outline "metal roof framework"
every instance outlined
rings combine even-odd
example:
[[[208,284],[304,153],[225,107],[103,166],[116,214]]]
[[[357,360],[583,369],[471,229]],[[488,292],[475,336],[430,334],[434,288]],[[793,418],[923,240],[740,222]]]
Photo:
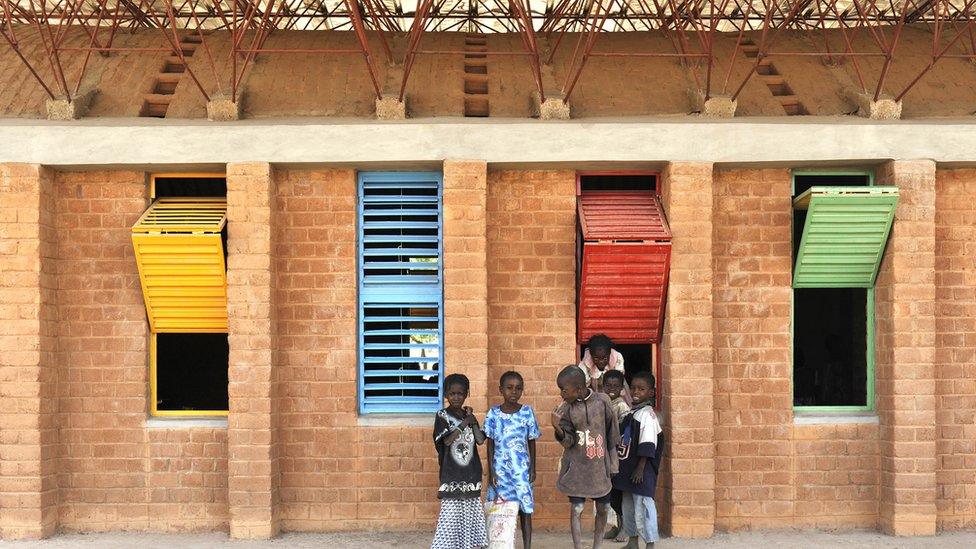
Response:
[[[542,101],[549,92],[568,102],[589,60],[600,57],[644,57],[677,58],[692,69],[697,86],[706,99],[721,94],[736,99],[767,57],[815,56],[834,62],[850,62],[862,92],[877,100],[884,94],[900,101],[942,58],[976,59],[975,0],[369,0],[0,0],[0,43],[12,49],[51,99],[75,100],[92,55],[124,51],[163,51],[179,58],[206,101],[217,95],[237,101],[244,81],[257,56],[296,54],[361,56],[378,99],[384,95],[376,67],[380,59],[403,67],[397,98],[404,100],[415,61],[421,55],[464,55],[464,50],[432,50],[421,47],[428,32],[518,33],[524,49],[516,51],[491,51],[484,53],[525,59]],[[903,89],[889,91],[886,81],[896,57],[902,30],[910,24],[925,24],[932,34],[931,59]],[[357,38],[357,48],[268,48],[267,38],[279,30],[353,31]],[[661,32],[669,39],[671,51],[610,51],[596,48],[600,37],[608,32]],[[573,42],[569,69],[558,91],[543,86],[543,66],[552,62],[558,50]],[[135,48],[116,45],[118,33],[135,29],[154,29],[165,39],[165,48]],[[179,43],[182,36],[197,34],[207,62],[195,69],[212,71],[212,79],[202,79],[187,62]],[[786,30],[808,32],[817,51],[788,51],[778,44]],[[734,54],[727,60],[722,80],[714,45],[719,34],[736,38]],[[231,47],[227,56],[215,56],[207,41],[214,31],[230,31]],[[28,59],[20,45],[30,33],[42,42],[45,55],[42,61]],[[81,27],[89,39],[83,47],[65,45],[69,29]],[[858,61],[870,57],[884,59],[878,74],[868,74]],[[76,74],[66,74],[65,59],[81,55],[82,62]],[[737,81],[730,80],[737,64],[748,63],[748,73]],[[395,35],[405,37],[406,47],[396,53],[390,43]],[[738,55],[745,44],[758,49],[749,59]],[[860,36],[870,36],[870,48],[855,47]],[[539,36],[546,36],[547,48],[540,44]],[[382,53],[373,53],[376,41]]]

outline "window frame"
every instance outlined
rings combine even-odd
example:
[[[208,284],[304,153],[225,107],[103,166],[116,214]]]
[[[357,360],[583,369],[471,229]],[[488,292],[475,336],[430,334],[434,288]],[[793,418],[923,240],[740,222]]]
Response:
[[[663,213],[667,222],[667,212],[663,205],[662,192],[662,178],[660,170],[650,169],[610,169],[602,170],[577,170],[575,176],[575,192],[577,199],[583,194],[582,181],[583,177],[602,177],[629,176],[648,177],[654,179],[650,191],[658,200],[661,204]],[[651,372],[655,379],[655,404],[654,409],[660,412],[663,408],[663,369],[662,364],[663,342],[663,326],[667,304],[667,288],[670,282],[665,282],[665,302],[662,310],[661,329],[661,338],[657,341],[634,343],[625,343],[629,345],[651,345],[651,362],[649,366]],[[582,260],[583,241],[579,226],[579,214],[577,213],[576,258],[576,269],[579,270]],[[578,322],[579,313],[580,285],[581,281],[577,275],[576,286],[575,304],[577,310],[573,319]],[[587,344],[577,339],[577,355],[581,360]],[[665,272],[670,273],[670,256]]]
[[[865,304],[866,308],[866,397],[864,406],[849,405],[827,406],[792,406],[793,412],[810,413],[834,412],[841,413],[855,413],[874,412],[876,408],[875,393],[876,386],[875,373],[876,334],[875,313],[875,287],[866,288]],[[867,176],[867,186],[875,186],[875,175],[873,170],[791,170],[791,196],[795,195],[797,176]],[[791,367],[790,384],[791,405],[795,394],[795,367],[794,358],[795,336],[795,293],[798,288],[793,288],[791,282],[790,325],[790,363]],[[793,209],[791,205],[791,281],[793,272],[793,263],[796,259],[792,251],[793,217]]]
[[[229,416],[229,410],[195,410],[191,411],[177,410],[158,410],[158,382],[157,378],[158,370],[157,352],[158,348],[157,338],[158,332],[149,331],[149,380],[150,390],[149,398],[150,402],[149,411],[150,417],[174,418],[217,417],[225,417]],[[221,178],[226,179],[226,172],[159,172],[149,174],[149,199],[150,205],[156,198],[156,183],[158,179],[169,179],[173,178],[186,179],[208,179]],[[185,332],[188,333],[228,333],[222,331],[218,332]],[[227,255],[225,254],[224,260],[226,267]],[[229,359],[227,366],[229,370]]]
[[[356,324],[357,334],[357,396],[357,412],[360,417],[389,415],[406,416],[421,414],[425,415],[433,413],[443,407],[444,393],[442,382],[446,375],[445,352],[445,323],[444,319],[445,301],[444,276],[444,180],[442,171],[379,171],[359,171],[356,175],[356,245],[357,311]],[[366,405],[365,382],[365,347],[364,320],[366,305],[364,298],[365,280],[364,265],[365,254],[364,230],[363,225],[365,218],[363,194],[365,181],[370,178],[407,182],[423,178],[436,180],[437,184],[438,252],[437,287],[438,348],[437,391],[437,405],[427,408],[420,404],[404,404],[401,410],[368,410]]]

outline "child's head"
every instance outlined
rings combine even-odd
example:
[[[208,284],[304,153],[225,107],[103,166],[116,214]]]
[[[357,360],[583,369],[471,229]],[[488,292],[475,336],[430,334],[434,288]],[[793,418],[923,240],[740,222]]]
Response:
[[[461,408],[469,393],[470,383],[468,378],[462,374],[451,374],[445,377],[443,384],[445,397],[448,401],[449,405],[454,408]]]
[[[588,348],[593,365],[598,369],[602,371],[608,367],[612,346],[612,342],[610,338],[604,334],[598,334],[591,337],[588,343]]]
[[[630,384],[630,389],[633,401],[636,405],[647,401],[653,402],[655,395],[655,380],[650,371],[639,371],[633,375]]]
[[[582,398],[586,392],[586,377],[582,370],[576,365],[569,365],[562,369],[557,377],[557,384],[560,390],[561,396],[565,402],[573,402]]]
[[[603,381],[602,386],[603,390],[611,399],[615,399],[619,397],[623,389],[625,381],[625,377],[623,373],[617,370],[610,370],[603,374]]]
[[[521,398],[524,388],[524,381],[521,375],[515,371],[507,371],[500,376],[499,385],[499,390],[505,402],[511,404],[517,404]]]

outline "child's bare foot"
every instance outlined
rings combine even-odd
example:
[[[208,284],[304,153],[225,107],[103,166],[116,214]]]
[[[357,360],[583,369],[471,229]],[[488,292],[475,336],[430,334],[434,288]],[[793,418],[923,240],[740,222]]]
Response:
[[[629,538],[627,544],[620,549],[639,549],[639,538],[635,536]]]

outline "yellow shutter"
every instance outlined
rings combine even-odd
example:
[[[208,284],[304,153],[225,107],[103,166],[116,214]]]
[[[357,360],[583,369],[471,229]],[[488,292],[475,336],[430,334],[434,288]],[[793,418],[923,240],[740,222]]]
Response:
[[[176,332],[203,332],[218,333],[227,332],[227,297],[225,260],[221,234],[226,222],[226,200],[222,198],[162,198],[155,201],[132,228],[132,239],[151,331],[155,333]]]

